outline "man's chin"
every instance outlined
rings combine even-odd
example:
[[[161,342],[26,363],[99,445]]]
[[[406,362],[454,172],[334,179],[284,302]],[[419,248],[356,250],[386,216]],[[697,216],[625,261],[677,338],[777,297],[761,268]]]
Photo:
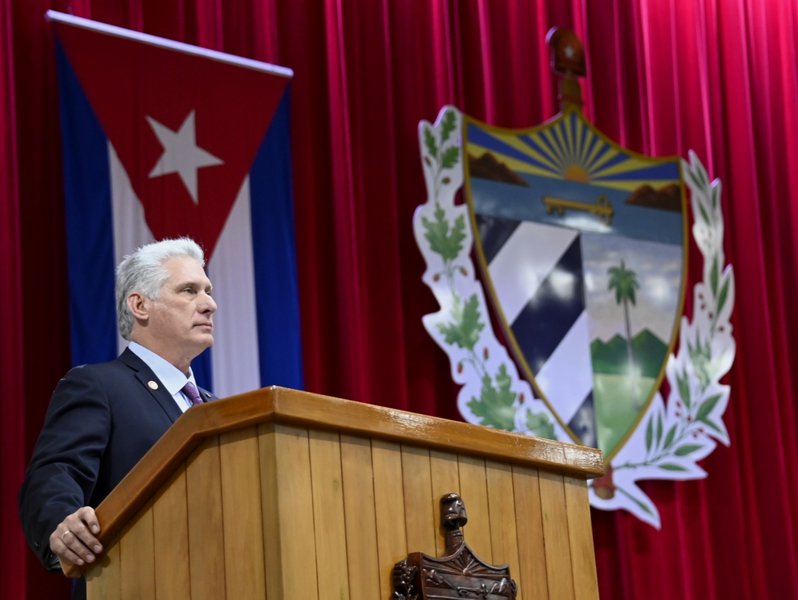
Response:
[[[213,334],[211,333],[205,333],[201,335],[196,337],[197,354],[203,353],[202,352],[213,345],[214,341]]]

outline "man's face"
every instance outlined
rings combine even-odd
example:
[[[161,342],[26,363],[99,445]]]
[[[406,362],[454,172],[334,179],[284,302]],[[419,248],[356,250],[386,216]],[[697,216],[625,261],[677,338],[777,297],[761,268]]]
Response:
[[[161,350],[162,355],[167,358],[171,355],[192,359],[213,344],[213,316],[217,307],[211,295],[212,285],[199,262],[189,256],[173,257],[162,264],[170,275],[162,286],[158,297],[148,301],[150,306],[148,327],[151,338]]]

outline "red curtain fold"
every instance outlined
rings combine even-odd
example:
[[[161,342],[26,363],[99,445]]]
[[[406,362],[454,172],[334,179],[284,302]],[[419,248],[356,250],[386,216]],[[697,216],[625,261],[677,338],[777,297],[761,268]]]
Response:
[[[21,426],[24,422],[22,360],[23,339],[20,318],[22,312],[19,249],[19,196],[17,182],[17,165],[14,78],[14,54],[12,45],[11,8],[10,0],[0,0],[0,174],[0,279],[0,312],[3,316],[3,325],[0,337],[0,379],[3,383],[3,392],[0,396],[0,462],[1,482],[0,512],[9,515],[16,514],[16,488],[21,481],[26,455],[24,449],[24,430]],[[0,562],[9,573],[23,573],[25,569],[24,542],[19,526],[8,529],[6,542],[0,545]]]
[[[2,180],[0,273],[5,320],[0,342],[5,390],[1,402],[3,507],[13,514],[16,490],[54,383],[68,367],[62,194],[52,38],[42,13],[49,8],[294,68],[292,122],[296,220],[306,384],[309,390],[450,418],[458,418],[448,360],[422,327],[421,317],[439,308],[420,279],[424,265],[412,234],[412,214],[426,200],[416,132],[420,119],[432,120],[446,103],[499,127],[524,127],[544,121],[557,113],[557,87],[544,41],[549,26],[573,27],[586,46],[589,73],[583,84],[586,115],[611,138],[636,151],[659,156],[697,152],[710,174],[723,180],[726,258],[735,267],[737,360],[728,380],[733,392],[725,418],[732,442],[702,461],[710,478],[691,482],[648,482],[643,486],[659,507],[663,529],[656,531],[626,513],[593,511],[594,533],[601,593],[606,598],[798,597],[798,525],[792,511],[798,500],[798,457],[795,402],[798,365],[798,170],[798,114],[798,7],[788,0],[562,0],[405,0],[401,2],[344,0],[113,0],[1,2],[0,115]],[[14,526],[1,562],[9,598],[63,597],[64,583],[44,576]],[[691,245],[690,288],[701,276],[700,254]]]

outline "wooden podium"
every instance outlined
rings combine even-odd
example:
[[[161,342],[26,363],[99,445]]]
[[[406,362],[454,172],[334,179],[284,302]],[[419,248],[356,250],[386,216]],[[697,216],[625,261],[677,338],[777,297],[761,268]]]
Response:
[[[439,498],[456,491],[467,504],[469,519],[464,531],[469,546],[485,561],[508,564],[519,589],[518,598],[598,598],[598,593],[586,479],[604,472],[600,452],[594,449],[518,435],[447,420],[281,388],[273,387],[191,408],[143,458],[97,509],[106,553],[86,571],[88,599],[253,599],[286,600],[331,599],[388,600],[392,594],[391,571],[395,563],[417,550],[437,557],[443,553],[444,538],[438,519]]]

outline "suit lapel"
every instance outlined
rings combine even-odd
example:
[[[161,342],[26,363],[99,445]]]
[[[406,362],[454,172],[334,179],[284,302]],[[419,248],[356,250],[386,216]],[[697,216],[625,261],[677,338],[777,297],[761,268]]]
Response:
[[[164,411],[172,422],[181,416],[182,412],[172,396],[143,360],[130,350],[126,348],[119,357],[119,360],[129,367],[133,372],[135,377],[144,390],[149,394]]]

